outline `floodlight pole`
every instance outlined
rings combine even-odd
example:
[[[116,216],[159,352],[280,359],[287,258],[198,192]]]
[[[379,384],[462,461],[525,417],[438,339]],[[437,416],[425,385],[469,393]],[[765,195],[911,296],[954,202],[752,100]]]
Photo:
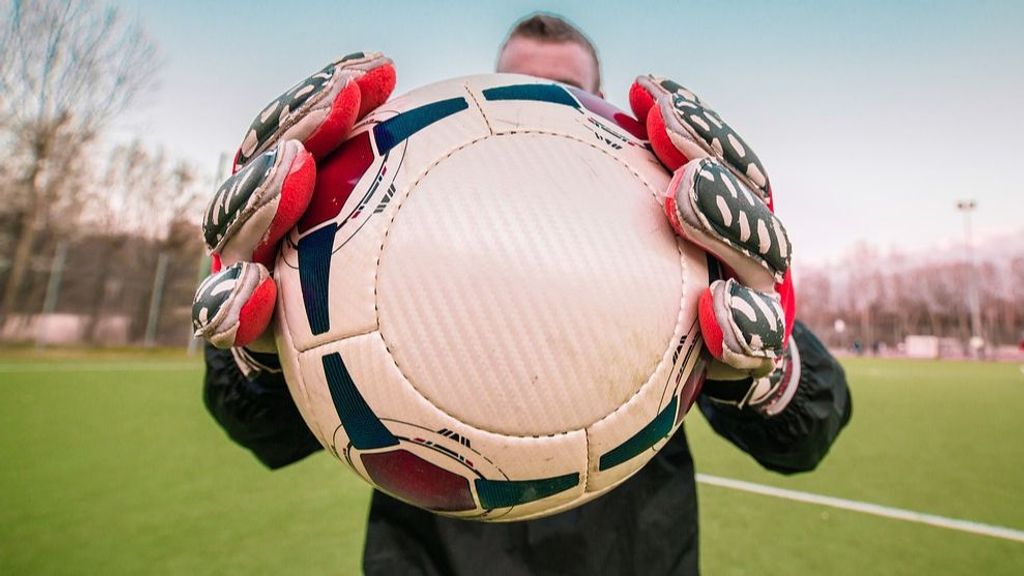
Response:
[[[977,202],[972,199],[957,201],[956,208],[964,214],[965,244],[965,254],[969,277],[967,285],[968,291],[968,303],[971,315],[971,328],[972,334],[970,346],[973,354],[977,357],[981,348],[975,349],[975,344],[982,342],[982,331],[979,296],[977,286],[977,273],[972,238],[971,213],[977,208]]]
[[[160,251],[158,258],[157,265],[151,297],[144,340],[145,347],[152,347],[155,345],[156,335],[164,290],[167,267],[169,258],[166,252]]]

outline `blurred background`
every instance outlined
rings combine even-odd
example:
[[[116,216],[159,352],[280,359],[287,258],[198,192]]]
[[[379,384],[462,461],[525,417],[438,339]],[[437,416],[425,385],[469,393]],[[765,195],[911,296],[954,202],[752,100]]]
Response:
[[[834,347],[878,354],[1015,357],[1024,339],[1024,210],[1017,171],[1024,112],[1020,2],[735,2],[727,4],[651,2],[628,7],[609,2],[386,2],[367,4],[344,2],[67,2],[55,1],[4,2],[0,191],[0,336],[8,343],[188,346],[188,306],[196,278],[205,267],[196,222],[254,113],[278,93],[335,56],[362,49],[382,50],[397,62],[400,92],[443,78],[490,71],[507,28],[519,17],[541,7],[567,16],[591,36],[602,58],[605,94],[622,108],[633,76],[650,71],[677,79],[712,103],[758,151],[771,172],[779,210],[793,236],[801,318]]]
[[[688,425],[699,472],[931,514],[1008,529],[1009,538],[983,536],[734,491],[701,481],[702,560],[707,573],[862,573],[940,573],[1024,574],[1024,432],[1016,408],[1024,402],[1024,208],[1019,172],[1024,116],[1024,3],[1016,1],[652,2],[351,2],[0,0],[0,443],[0,573],[346,573],[357,570],[368,489],[323,455],[271,475],[227,440],[204,412],[199,395],[202,370],[189,324],[192,290],[208,268],[197,223],[251,119],[271,99],[336,56],[359,50],[382,50],[397,63],[399,93],[439,79],[492,71],[499,45],[515,20],[538,9],[559,13],[582,27],[598,48],[607,98],[623,108],[633,76],[649,72],[674,78],[712,104],[758,152],[772,177],[777,209],[792,234],[800,317],[843,359],[854,393],[855,418],[818,472],[792,479],[766,474],[692,416]],[[801,545],[825,550],[824,559],[805,558]],[[749,545],[776,534],[775,547]]]

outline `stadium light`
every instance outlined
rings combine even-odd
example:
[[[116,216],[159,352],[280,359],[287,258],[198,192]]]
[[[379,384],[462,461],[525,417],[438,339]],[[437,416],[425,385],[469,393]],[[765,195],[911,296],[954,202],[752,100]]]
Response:
[[[977,207],[977,203],[974,199],[958,200],[956,204],[957,209],[963,213],[964,217],[965,237],[965,254],[969,276],[967,284],[968,292],[968,303],[971,315],[971,326],[972,334],[969,344],[972,353],[975,357],[979,356],[984,343],[982,336],[982,330],[980,312],[980,305],[977,287],[977,275],[972,242],[971,214]]]

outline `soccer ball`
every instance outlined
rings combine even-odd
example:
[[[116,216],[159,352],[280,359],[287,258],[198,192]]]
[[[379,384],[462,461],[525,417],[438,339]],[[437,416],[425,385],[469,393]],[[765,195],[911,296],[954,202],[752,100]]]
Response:
[[[577,506],[615,487],[641,468],[679,426],[701,384],[704,371],[696,313],[697,298],[709,280],[705,253],[673,235],[660,204],[670,176],[645,145],[643,129],[635,120],[594,96],[528,76],[493,74],[443,81],[394,99],[362,120],[341,148],[321,162],[311,207],[285,241],[274,271],[279,287],[276,337],[290,391],[305,420],[323,446],[373,486],[401,500],[441,514],[494,522],[535,518]]]

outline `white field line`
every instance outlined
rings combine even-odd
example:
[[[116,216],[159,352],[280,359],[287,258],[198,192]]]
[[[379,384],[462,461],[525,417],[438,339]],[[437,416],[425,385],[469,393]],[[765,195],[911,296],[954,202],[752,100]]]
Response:
[[[785,499],[874,515],[894,519],[912,522],[1024,543],[1024,531],[970,521],[950,518],[880,505],[786,489],[704,474],[696,474],[697,481],[704,484]]]
[[[62,372],[126,372],[149,371],[190,371],[202,369],[202,364],[198,362],[136,362],[132,363],[118,362],[103,363],[99,362],[57,362],[50,364],[35,361],[23,363],[0,363],[0,374],[7,373],[39,373]]]

